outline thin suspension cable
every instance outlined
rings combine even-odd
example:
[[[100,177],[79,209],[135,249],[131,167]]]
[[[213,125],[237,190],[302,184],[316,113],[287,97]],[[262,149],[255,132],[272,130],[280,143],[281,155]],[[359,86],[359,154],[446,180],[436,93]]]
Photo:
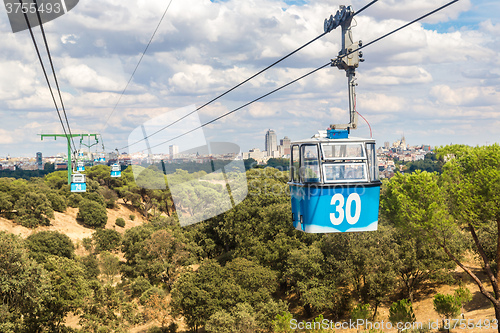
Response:
[[[259,97],[231,111],[225,113],[220,116],[205,123],[189,131],[163,142],[150,147],[150,148],[154,148],[179,138],[192,132],[198,129],[200,129],[231,114],[237,111],[270,95],[298,81],[326,67],[330,66],[330,63],[328,63],[311,71],[294,80]]]
[[[352,15],[354,16],[360,13],[378,1],[379,0],[374,0],[372,1],[368,4],[363,7],[359,10]]]
[[[50,51],[46,37],[39,11],[38,10],[38,5],[36,0],[32,0],[35,5],[37,15],[42,34],[47,53],[53,74],[54,79],[58,93],[61,105],[68,129],[71,141],[73,145],[73,156],[76,161],[76,146],[73,137],[65,108],[62,97],[60,88],[58,82]]]
[[[287,86],[309,75],[329,65],[324,65],[309,73],[297,79],[258,98],[238,108],[224,114],[212,120],[189,131],[175,137],[166,141],[151,147],[152,148],[159,146],[174,140],[192,132],[216,121],[243,108]],[[382,39],[387,37],[400,30],[429,16],[443,9],[460,0],[454,0],[416,19],[386,34],[380,37],[345,55],[346,56],[353,53]],[[124,147],[125,148],[130,147],[131,145]],[[139,142],[143,140],[137,141]]]
[[[30,34],[40,63],[51,95],[62,127],[65,135],[69,142],[69,138],[61,116],[60,111],[58,106],[54,95],[52,89],[46,70],[42,60],[40,52],[37,45],[36,40],[33,33],[32,28],[26,13],[24,13],[25,20],[29,29]],[[18,0],[22,7],[23,4],[22,0]],[[68,158],[70,158],[69,155]]]
[[[147,136],[131,144],[124,147],[120,148],[120,150],[125,149],[145,140],[154,135],[162,131],[175,124],[219,99],[234,90],[251,80],[286,59],[317,40],[321,38],[329,32],[324,32],[318,36],[287,55],[281,58],[265,68],[230,89],[199,107],[187,114],[183,116],[175,121]],[[358,11],[353,16],[361,12],[372,5],[379,0],[373,0]]]
[[[142,61],[144,56],[147,51],[161,24],[173,0],[170,0],[170,1],[163,14],[150,39],[139,60],[126,85],[122,92],[111,113],[108,117],[103,127],[103,129],[104,129],[109,121],[109,120],[115,111],[122,98],[138,68]]]
[[[347,56],[362,49],[391,35],[407,27],[412,24],[417,22],[441,10],[461,0],[454,0],[422,16],[398,28],[374,40],[368,43],[363,45],[356,49],[342,56],[342,57]]]

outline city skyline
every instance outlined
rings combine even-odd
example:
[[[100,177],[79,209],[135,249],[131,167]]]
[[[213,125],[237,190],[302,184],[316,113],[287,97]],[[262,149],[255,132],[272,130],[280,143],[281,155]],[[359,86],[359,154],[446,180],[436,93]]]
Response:
[[[368,2],[357,0],[351,2],[255,0],[243,3],[235,0],[198,3],[193,0],[173,3],[127,89],[122,93],[166,6],[162,1],[135,2],[130,0],[106,3],[91,0],[80,3],[68,13],[46,24],[45,28],[73,133],[102,133],[107,152],[127,145],[127,138],[134,129],[151,119],[189,105],[201,106],[322,33],[324,19],[335,13],[339,4],[352,5],[354,10],[362,8]],[[408,142],[431,142],[436,146],[454,143],[477,145],[498,142],[497,129],[500,125],[500,77],[498,53],[500,46],[500,3],[494,1],[462,0],[438,13],[364,49],[364,61],[357,70],[357,109],[369,122],[378,146],[404,133]],[[270,126],[278,133],[286,133],[292,141],[308,138],[332,124],[347,122],[347,102],[346,75],[335,68],[328,67],[204,128],[206,141],[237,143],[243,151],[262,146],[262,138]],[[0,110],[3,120],[0,126],[0,155],[31,156],[38,151],[51,155],[65,151],[65,141],[40,141],[39,133],[63,133],[28,32],[12,33],[5,9],[0,9],[0,36],[4,50],[0,54]],[[198,112],[201,123],[205,123],[297,78],[335,57],[339,50],[340,32],[336,29],[278,65]],[[448,1],[404,1],[378,2],[356,17],[353,37],[366,43],[442,5]],[[368,126],[361,117],[354,136],[371,137]],[[34,31],[40,48],[42,41],[38,27]]]
[[[380,148],[384,147],[387,142],[391,148],[394,144],[399,141],[404,137],[406,142],[406,145],[411,147],[428,146],[434,148],[442,145],[436,145],[431,142],[411,142],[407,141],[404,135],[394,136],[394,138],[388,141],[380,142],[378,139],[376,142],[376,147]],[[4,159],[8,157],[13,158],[31,158],[36,159],[37,153],[39,152],[35,152],[32,154],[18,155],[8,154],[4,155],[0,154],[0,159]],[[170,145],[167,150],[167,151],[161,154],[168,155],[177,154],[179,153],[177,145]],[[66,150],[62,150],[54,154],[46,155],[42,150],[43,158],[47,157],[66,156],[67,154]],[[289,139],[287,134],[277,141],[279,141],[278,147],[283,144],[283,139],[288,139],[290,143],[294,140]],[[241,150],[242,153],[248,152],[254,149],[258,149],[263,152],[266,150],[261,150],[257,145],[256,147],[252,147],[247,150]],[[490,145],[496,142],[490,142],[488,143],[484,143]],[[141,154],[144,152],[137,152],[134,154]],[[125,151],[121,154],[128,154]],[[274,134],[278,137],[278,132]],[[96,154],[96,152],[91,152],[89,153]],[[113,153],[112,151],[106,153]]]

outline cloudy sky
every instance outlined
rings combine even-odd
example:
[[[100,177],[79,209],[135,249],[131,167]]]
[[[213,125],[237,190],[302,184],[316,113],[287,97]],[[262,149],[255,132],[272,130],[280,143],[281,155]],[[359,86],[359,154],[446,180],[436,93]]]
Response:
[[[108,151],[128,146],[131,133],[136,133],[142,124],[166,125],[180,115],[179,111],[199,107],[322,33],[324,19],[335,13],[341,1],[312,0],[308,1],[248,0],[209,1],[205,0],[174,0],[124,95],[120,96],[169,2],[165,0],[82,0],[72,11],[44,25],[71,127],[73,133],[101,133]],[[491,0],[463,0],[432,16],[364,49],[365,62],[360,64],[357,73],[357,109],[370,123],[374,137],[381,146],[384,141],[396,141],[404,133],[408,143],[437,146],[452,143],[481,145],[499,142],[500,124],[500,2]],[[237,143],[245,151],[255,147],[263,149],[265,131],[270,128],[276,131],[279,139],[286,135],[293,140],[307,138],[330,124],[347,122],[347,81],[344,73],[333,67],[328,67],[205,128],[205,140]],[[40,140],[39,133],[63,133],[28,31],[12,33],[5,8],[0,8],[0,156],[33,156],[38,150],[48,155],[66,151],[64,141]],[[240,106],[327,63],[340,50],[340,29],[331,32],[293,56],[198,112],[194,121],[183,122],[153,136],[152,143],[162,142],[198,122],[203,123]],[[353,38],[363,40],[364,44],[444,4],[449,0],[381,0],[354,18]],[[370,137],[370,131],[362,118],[355,136]],[[368,0],[353,0],[351,4],[355,10],[364,6]],[[41,48],[42,42],[39,28],[34,28]],[[123,150],[133,152],[142,148],[138,145]]]

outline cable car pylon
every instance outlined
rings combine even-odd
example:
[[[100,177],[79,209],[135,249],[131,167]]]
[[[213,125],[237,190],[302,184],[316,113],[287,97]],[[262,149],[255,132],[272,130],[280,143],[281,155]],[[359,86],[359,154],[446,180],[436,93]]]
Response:
[[[378,166],[376,155],[375,140],[349,137],[350,131],[357,128],[358,117],[355,105],[355,71],[363,55],[358,50],[362,42],[354,42],[351,30],[352,19],[355,14],[351,7],[341,6],[336,14],[325,20],[324,25],[325,32],[329,32],[341,25],[342,30],[342,48],[337,58],[331,61],[331,65],[345,71],[348,79],[349,109],[349,124],[334,124],[309,139],[291,142],[291,151],[290,186],[293,224],[296,229],[306,232],[315,233],[366,231],[377,230],[380,188],[381,183],[378,176]]]
[[[85,175],[77,172],[73,174],[72,161],[71,140],[74,137],[94,137],[97,141],[97,136],[100,134],[90,134],[84,133],[80,134],[40,134],[42,142],[44,138],[54,138],[55,141],[59,137],[63,137],[67,140],[68,160],[68,183],[71,187],[72,192],[86,192],[83,189],[84,186],[82,185],[73,186],[73,184],[85,184]],[[74,186],[76,190],[73,190]],[[75,182],[72,181],[75,180]]]

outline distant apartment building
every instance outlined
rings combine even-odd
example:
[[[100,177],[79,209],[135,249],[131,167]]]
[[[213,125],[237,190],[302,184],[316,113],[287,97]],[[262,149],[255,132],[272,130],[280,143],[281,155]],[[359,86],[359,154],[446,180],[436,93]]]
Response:
[[[282,146],[282,151],[281,155],[290,155],[290,151],[291,141],[286,135],[284,138],[280,140],[280,146]]]
[[[179,152],[179,147],[176,145],[170,145],[169,148],[169,153],[170,159],[172,159],[176,158],[176,156]]]
[[[266,152],[264,152],[257,148],[254,148],[249,151],[250,152],[244,153],[243,154],[243,159],[247,159],[251,158],[259,162],[262,162],[264,158],[265,157],[267,156]]]
[[[266,132],[265,139],[265,149],[267,153],[267,156],[272,156],[273,152],[278,150],[277,145],[277,137],[275,131],[271,129],[270,129]]]
[[[36,163],[38,170],[43,170],[43,165],[42,152],[37,152],[36,155]]]

